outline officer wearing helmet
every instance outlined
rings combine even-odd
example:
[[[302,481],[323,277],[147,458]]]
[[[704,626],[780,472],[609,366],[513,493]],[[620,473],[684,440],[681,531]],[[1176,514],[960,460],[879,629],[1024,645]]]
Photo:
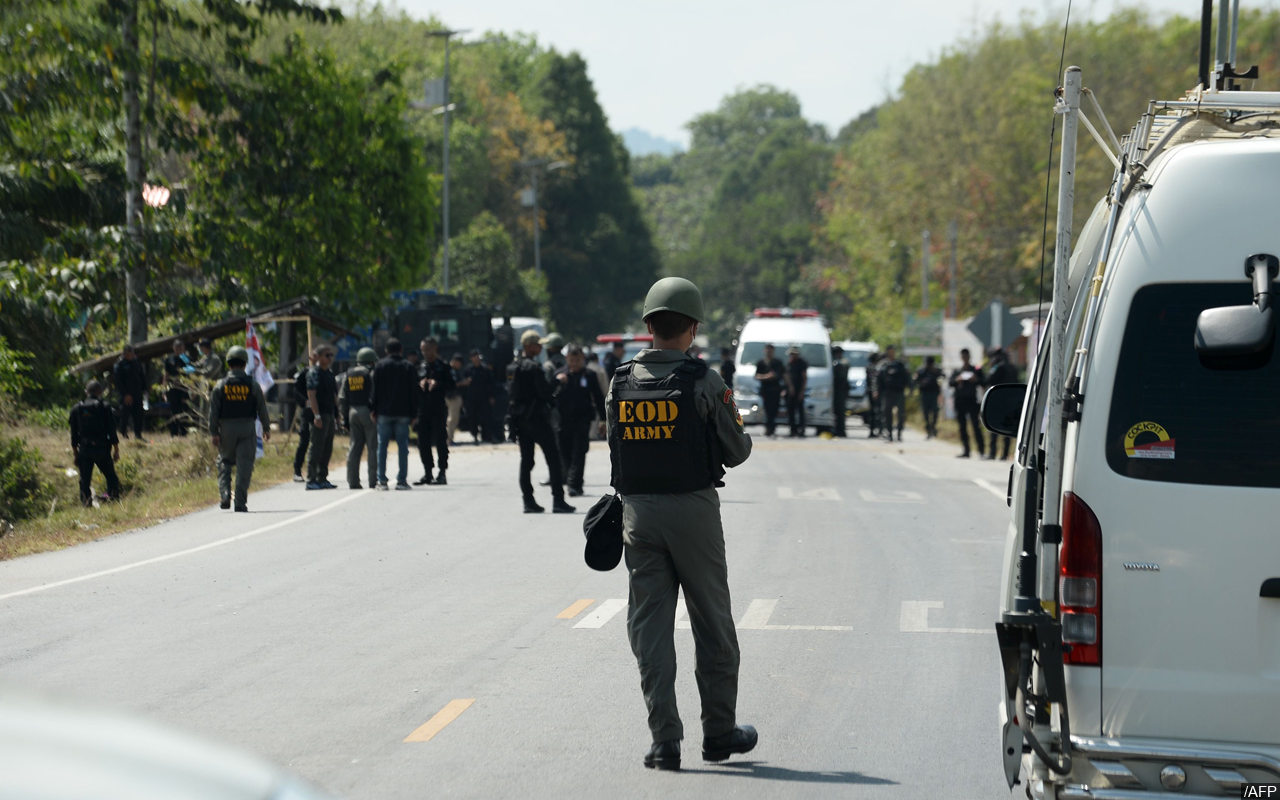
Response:
[[[550,474],[550,483],[553,499],[553,513],[572,513],[577,509],[565,501],[561,459],[551,418],[554,389],[541,366],[534,360],[542,351],[541,339],[535,331],[527,330],[521,336],[522,356],[513,368],[506,424],[513,438],[518,442],[520,453],[519,484],[522,494],[524,513],[541,513],[545,510],[534,498],[531,475],[535,457],[535,447],[541,449]]]
[[[629,574],[628,636],[639,667],[653,744],[642,760],[646,768],[679,769],[683,729],[676,705],[674,627],[678,594],[683,590],[694,637],[703,731],[702,759],[715,762],[753,749],[758,739],[754,728],[736,724],[739,649],[730,604],[724,539],[717,490],[726,469],[745,462],[752,450],[730,390],[720,375],[687,353],[705,316],[700,290],[685,278],[671,277],[656,281],[646,296],[643,315],[654,345],[615,370],[607,401],[608,435],[612,464],[612,484],[622,497],[624,551]]]
[[[255,462],[256,448],[256,433],[255,420],[261,423],[264,443],[270,439],[269,417],[265,398],[259,384],[244,371],[249,359],[248,352],[244,347],[234,346],[227,351],[226,362],[230,372],[215,384],[210,397],[209,427],[214,447],[219,451],[218,478],[221,508],[226,509],[232,506],[231,471],[235,468],[234,506],[236,512],[247,512],[247,494]]]
[[[360,461],[363,454],[367,461],[368,488],[376,487],[376,471],[377,465],[374,449],[377,439],[377,427],[372,418],[370,399],[372,392],[372,367],[378,361],[375,350],[364,346],[357,353],[357,365],[347,370],[340,382],[338,394],[339,412],[349,433],[349,447],[346,460],[348,486],[352,489],[361,489],[360,476]]]
[[[562,353],[565,344],[564,339],[560,334],[554,332],[547,335],[542,341],[545,351],[545,359],[543,366],[548,381],[554,383],[556,373],[567,365],[567,357]]]

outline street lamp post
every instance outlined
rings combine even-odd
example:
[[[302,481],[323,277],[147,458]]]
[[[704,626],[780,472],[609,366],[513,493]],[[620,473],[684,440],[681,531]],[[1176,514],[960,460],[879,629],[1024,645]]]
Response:
[[[449,290],[449,245],[450,223],[449,219],[450,155],[450,137],[449,132],[450,110],[449,94],[450,54],[450,40],[453,36],[468,32],[464,29],[447,29],[427,32],[430,36],[445,39],[443,90],[443,194],[442,198],[443,250],[443,265],[442,292],[447,294]]]
[[[540,171],[544,168],[549,172],[568,166],[568,162],[561,160],[549,162],[548,158],[540,158],[522,161],[521,166],[529,168],[531,176],[531,193],[525,204],[532,207],[533,213],[535,271],[541,274],[540,247],[540,226],[538,202],[538,183]]]

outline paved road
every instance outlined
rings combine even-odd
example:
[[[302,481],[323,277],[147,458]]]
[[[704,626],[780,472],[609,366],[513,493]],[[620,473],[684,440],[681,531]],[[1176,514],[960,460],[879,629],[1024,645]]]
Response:
[[[1005,513],[1006,464],[954,459],[955,447],[911,438],[904,445],[862,440],[762,440],[748,463],[730,473],[722,499],[742,657],[739,720],[758,725],[762,744],[748,757],[717,766],[702,763],[691,637],[679,631],[680,700],[688,732],[682,773],[654,773],[639,764],[648,742],[638,678],[625,636],[625,573],[593,573],[581,563],[581,515],[521,515],[514,446],[455,448],[448,487],[419,487],[411,492],[304,491],[295,484],[251,493],[249,515],[210,510],[69,550],[0,563],[0,675],[10,682],[74,693],[260,753],[345,798],[368,800],[427,797],[737,797],[1006,798],[997,743],[998,658],[992,631]],[[580,512],[607,487],[607,452],[596,442]]]

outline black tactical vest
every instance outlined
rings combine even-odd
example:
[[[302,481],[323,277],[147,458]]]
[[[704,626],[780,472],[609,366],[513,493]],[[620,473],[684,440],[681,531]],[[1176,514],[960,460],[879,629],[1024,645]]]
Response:
[[[111,414],[109,406],[99,398],[89,398],[80,402],[75,408],[80,447],[106,447],[110,444]]]
[[[257,410],[251,388],[253,380],[246,375],[233,374],[227,376],[222,383],[222,396],[220,406],[220,419],[246,419],[255,417]]]
[[[702,361],[687,359],[665,378],[640,380],[633,375],[634,361],[619,365],[613,377],[610,415],[613,422],[609,437],[612,466],[612,486],[621,494],[669,494],[691,492],[715,486],[724,473],[721,463],[719,444],[712,425],[697,412],[694,384],[708,369]]]
[[[372,387],[372,379],[369,371],[366,367],[358,366],[348,370],[345,375],[345,391],[346,401],[349,407],[368,406]]]

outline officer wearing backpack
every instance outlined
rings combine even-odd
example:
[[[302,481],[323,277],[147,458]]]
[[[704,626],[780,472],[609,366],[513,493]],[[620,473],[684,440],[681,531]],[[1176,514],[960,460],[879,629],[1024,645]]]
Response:
[[[372,348],[364,347],[357,352],[357,365],[347,370],[340,383],[338,397],[340,415],[349,433],[349,446],[346,461],[348,486],[352,489],[361,489],[359,469],[362,453],[367,461],[368,488],[376,487],[377,461],[374,451],[377,441],[377,429],[372,417],[370,400],[372,393],[372,367],[377,361],[377,354]]]
[[[613,485],[622,497],[624,550],[629,576],[630,606],[627,627],[632,650],[637,659],[653,743],[642,761],[647,768],[680,769],[680,744],[685,732],[676,705],[674,627],[677,598],[682,589],[688,607],[695,647],[703,733],[702,758],[711,762],[754,749],[758,737],[754,727],[736,724],[739,649],[731,613],[724,539],[717,491],[726,468],[740,465],[751,453],[751,444],[729,389],[719,374],[686,353],[705,315],[700,290],[687,279],[670,277],[656,281],[646,296],[643,315],[654,345],[616,369],[606,404]]]
[[[255,420],[261,422],[264,443],[270,439],[270,422],[264,394],[256,381],[246,373],[245,367],[248,362],[248,352],[245,347],[235,346],[228,350],[226,361],[230,372],[215,384],[210,396],[209,427],[214,447],[219,450],[218,477],[221,509],[230,508],[232,503],[231,472],[233,465],[236,473],[234,499],[236,512],[247,512],[247,494],[256,458],[256,433]]]
[[[92,507],[92,475],[95,465],[106,477],[108,498],[119,499],[120,485],[113,463],[119,459],[119,448],[114,415],[109,405],[101,399],[103,384],[96,380],[91,380],[86,387],[86,399],[74,406],[70,413],[69,423],[73,455],[80,478],[80,498],[83,506]]]
[[[905,394],[910,382],[910,375],[904,363],[897,359],[895,347],[891,345],[886,348],[884,356],[878,368],[882,415],[881,418],[886,441],[893,441],[895,425],[894,411],[897,415],[896,424],[898,442],[902,442],[902,434],[905,422]]]

